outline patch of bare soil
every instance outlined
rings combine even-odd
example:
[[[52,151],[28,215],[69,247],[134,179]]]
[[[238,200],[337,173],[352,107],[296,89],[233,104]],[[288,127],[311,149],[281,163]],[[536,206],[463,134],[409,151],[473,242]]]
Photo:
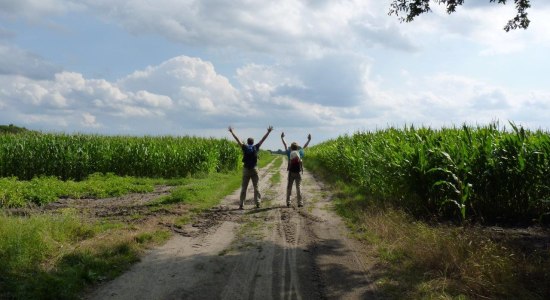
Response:
[[[540,256],[545,259],[550,259],[550,228],[537,226],[536,227],[518,228],[506,228],[493,226],[479,229],[487,236],[495,241],[528,257],[534,255]]]
[[[35,206],[13,209],[6,209],[5,212],[11,215],[30,215],[45,212],[55,212],[63,209],[70,208],[74,209],[85,218],[98,219],[98,218],[126,222],[139,222],[166,215],[176,215],[180,213],[185,209],[185,205],[176,205],[168,211],[165,209],[153,209],[148,205],[159,198],[170,194],[172,186],[156,186],[153,192],[147,193],[133,193],[122,196],[98,199],[94,198],[83,198],[79,199],[63,198],[41,207]]]
[[[114,197],[99,199],[90,198],[76,199],[68,198],[64,199],[60,199],[43,207],[43,210],[56,210],[64,208],[73,208],[87,216],[93,218],[101,218],[125,220],[129,217],[141,215],[147,216],[168,213],[161,210],[152,212],[148,204],[162,196],[169,195],[172,188],[171,186],[156,186],[154,191],[150,193],[134,193],[118,197]]]
[[[335,299],[354,299],[377,298],[376,290],[368,275],[370,266],[362,261],[363,247],[348,236],[347,230],[339,218],[329,209],[331,205],[331,194],[306,171],[303,176],[302,189],[306,205],[302,208],[295,207],[295,199],[292,207],[286,208],[286,172],[282,167],[274,170],[271,165],[261,170],[260,188],[263,195],[262,208],[254,208],[252,199],[253,191],[249,186],[244,210],[238,210],[239,190],[225,198],[220,205],[205,212],[191,224],[176,230],[177,234],[164,245],[148,252],[141,261],[120,277],[99,287],[88,295],[86,299]],[[269,179],[277,172],[282,172],[282,182],[273,185]]]

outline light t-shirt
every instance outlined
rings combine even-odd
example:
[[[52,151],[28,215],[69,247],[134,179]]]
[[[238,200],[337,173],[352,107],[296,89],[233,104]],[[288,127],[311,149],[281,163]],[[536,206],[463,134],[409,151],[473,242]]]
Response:
[[[303,148],[299,148],[299,150],[294,150],[297,151],[299,154],[301,159],[302,158],[303,158],[305,154]],[[290,159],[290,155],[292,151],[289,146],[289,148],[286,150],[286,154],[289,159]]]

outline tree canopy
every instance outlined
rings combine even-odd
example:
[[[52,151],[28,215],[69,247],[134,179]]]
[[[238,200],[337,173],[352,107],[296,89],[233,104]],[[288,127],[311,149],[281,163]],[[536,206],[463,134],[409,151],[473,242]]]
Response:
[[[389,15],[401,16],[400,21],[411,22],[416,17],[423,13],[431,11],[430,4],[432,1],[438,4],[442,4],[446,6],[446,10],[448,14],[455,12],[457,6],[463,5],[464,0],[393,0],[390,6]],[[504,26],[504,30],[507,32],[513,29],[522,28],[526,30],[530,22],[526,10],[531,7],[530,0],[514,0],[517,12],[516,16],[508,21],[508,23]],[[488,0],[491,2],[502,4],[506,4],[507,0]]]

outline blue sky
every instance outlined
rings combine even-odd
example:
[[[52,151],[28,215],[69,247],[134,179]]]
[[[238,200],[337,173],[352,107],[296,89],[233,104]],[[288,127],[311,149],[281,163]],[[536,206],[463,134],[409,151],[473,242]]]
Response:
[[[308,132],[313,135],[312,144],[355,131],[413,124],[436,127],[469,124],[486,124],[497,119],[502,124],[512,121],[530,128],[550,129],[550,58],[550,2],[542,0],[531,0],[530,29],[505,32],[502,28],[514,14],[514,6],[470,0],[454,14],[448,15],[434,3],[433,13],[422,15],[411,23],[400,23],[396,16],[387,16],[390,1],[370,0],[329,1],[319,0],[244,1],[194,0],[0,0],[0,124],[10,123],[42,131],[135,135],[188,135],[228,137],[227,126],[232,125],[239,136],[260,138],[271,123],[276,129],[265,148],[280,149],[280,132],[285,131],[288,141],[304,142]]]

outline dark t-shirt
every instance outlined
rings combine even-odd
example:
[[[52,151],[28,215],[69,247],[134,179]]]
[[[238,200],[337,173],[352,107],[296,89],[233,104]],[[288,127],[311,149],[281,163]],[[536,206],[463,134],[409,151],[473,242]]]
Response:
[[[242,161],[243,163],[245,168],[250,169],[254,169],[257,165],[258,156],[258,152],[260,148],[260,144],[252,145],[244,144],[242,145],[243,157]]]

